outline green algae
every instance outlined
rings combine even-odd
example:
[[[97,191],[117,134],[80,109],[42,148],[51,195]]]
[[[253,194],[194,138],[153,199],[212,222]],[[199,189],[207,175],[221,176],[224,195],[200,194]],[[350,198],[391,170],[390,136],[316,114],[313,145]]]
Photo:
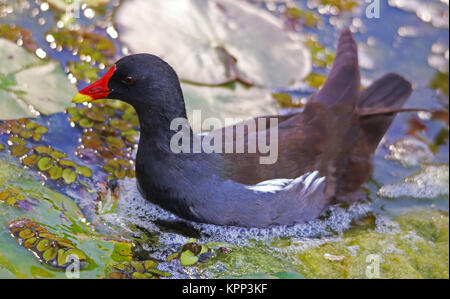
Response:
[[[257,273],[271,274],[281,272],[298,272],[297,267],[287,255],[279,252],[274,252],[274,247],[259,241],[252,241],[246,246],[241,246],[224,243],[211,243],[206,245],[212,249],[212,256],[205,262],[195,264],[198,268],[205,269],[214,274],[214,276],[219,278],[234,277],[239,277],[245,275],[251,275]]]
[[[20,41],[22,44],[23,42],[23,47],[31,52],[34,52],[38,47],[36,42],[32,40],[32,32],[28,30],[15,25],[11,25],[5,24],[0,23],[0,37],[16,43]]]
[[[90,63],[100,63],[107,64],[112,59],[116,52],[116,48],[113,42],[107,38],[95,33],[77,30],[60,29],[62,30],[52,30],[47,32],[46,35],[52,35],[57,45],[59,45],[72,51],[76,51],[80,57],[88,57]],[[82,68],[84,66],[78,66]]]
[[[32,211],[25,211],[0,203],[0,226],[6,228],[10,224],[16,222],[26,214],[34,219],[27,223],[33,223],[32,227],[18,230],[11,233],[18,238],[18,244],[7,230],[1,230],[0,235],[0,276],[13,278],[38,277],[45,277],[66,278],[65,272],[58,269],[66,267],[67,256],[76,255],[83,261],[89,258],[89,262],[81,269],[80,278],[98,278],[104,277],[104,267],[111,262],[116,242],[108,239],[99,234],[95,230],[88,222],[73,200],[46,187],[34,179],[32,175],[26,172],[19,166],[11,162],[0,156],[0,187],[9,186],[9,190],[14,190],[25,197],[32,197],[41,204],[34,206]],[[45,273],[41,271],[42,263],[46,265]],[[11,191],[6,195],[11,197]],[[29,249],[35,254],[29,254]]]
[[[103,169],[108,175],[108,180],[115,179],[122,179],[126,177],[133,178],[135,177],[134,165],[127,159],[127,153],[135,147],[137,143],[136,136],[138,136],[139,122],[135,110],[129,105],[123,102],[111,100],[101,100],[96,102],[90,107],[78,106],[67,109],[67,112],[70,116],[70,120],[82,128],[91,128],[91,130],[85,130],[83,133],[80,146],[78,148],[77,153],[89,152],[104,160]],[[88,177],[90,173],[79,169]]]
[[[155,260],[136,261],[132,261],[112,264],[105,268],[106,277],[110,279],[156,279],[162,277],[168,277],[172,275],[167,272],[162,271],[156,268],[158,264]]]
[[[396,219],[402,229],[398,232],[384,233],[369,230],[347,231],[340,241],[328,242],[320,246],[308,249],[297,255],[299,272],[310,278],[449,278],[449,256],[448,229],[449,221],[448,214],[433,210],[428,210],[421,212],[415,212],[403,215]],[[379,271],[374,276],[370,275],[373,264],[374,259],[379,263],[378,267]],[[339,257],[338,260],[329,257]]]
[[[317,28],[320,21],[320,16],[313,12],[299,9],[298,7],[292,6],[287,6],[285,9],[284,14],[288,19],[297,21],[304,25],[308,27],[315,28]]]

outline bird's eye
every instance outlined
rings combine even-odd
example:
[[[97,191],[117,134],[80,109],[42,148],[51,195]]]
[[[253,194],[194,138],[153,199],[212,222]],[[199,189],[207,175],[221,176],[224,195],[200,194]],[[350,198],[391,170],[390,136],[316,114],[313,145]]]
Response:
[[[123,83],[128,85],[130,86],[134,84],[135,82],[134,78],[130,76],[125,77],[122,81]]]

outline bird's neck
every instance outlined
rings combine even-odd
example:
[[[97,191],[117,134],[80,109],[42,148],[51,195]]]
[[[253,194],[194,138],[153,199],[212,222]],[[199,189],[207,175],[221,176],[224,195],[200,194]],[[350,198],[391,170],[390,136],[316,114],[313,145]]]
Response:
[[[138,113],[139,120],[140,124],[140,136],[141,140],[147,144],[146,147],[151,147],[158,151],[168,152],[167,154],[171,152],[170,147],[170,143],[173,137],[178,131],[171,130],[171,125],[174,119],[188,119],[184,110],[178,114],[169,116],[160,113],[148,111],[147,113]],[[189,124],[185,123],[187,124],[184,129],[192,135],[192,130]]]
[[[152,98],[133,105],[137,112],[140,124],[141,140],[140,144],[146,143],[145,148],[170,154],[170,143],[173,137],[177,132],[170,127],[175,120],[182,119],[186,120],[187,126],[184,128],[192,134],[192,130],[187,119],[187,115],[183,96],[180,85],[178,88],[163,86],[154,88],[151,92]]]

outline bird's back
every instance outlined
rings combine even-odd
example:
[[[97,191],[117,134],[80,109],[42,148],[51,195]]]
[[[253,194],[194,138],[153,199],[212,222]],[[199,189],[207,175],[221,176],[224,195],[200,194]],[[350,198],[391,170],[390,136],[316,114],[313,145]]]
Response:
[[[341,35],[334,64],[324,85],[309,101],[302,112],[283,116],[264,116],[268,128],[270,118],[278,118],[278,161],[273,165],[264,165],[259,163],[260,154],[223,154],[229,165],[228,175],[231,179],[244,184],[256,184],[262,181],[278,178],[294,179],[308,172],[317,171],[327,179],[327,201],[335,198],[339,201],[349,202],[355,199],[355,194],[372,173],[371,158],[379,143],[392,122],[395,116],[383,114],[366,117],[360,114],[360,109],[401,108],[411,93],[411,84],[398,75],[392,74],[387,75],[375,82],[372,86],[361,92],[357,45],[350,30],[344,30]],[[268,138],[270,130],[263,132],[257,126],[254,134]],[[248,146],[249,132],[245,137],[244,143]]]

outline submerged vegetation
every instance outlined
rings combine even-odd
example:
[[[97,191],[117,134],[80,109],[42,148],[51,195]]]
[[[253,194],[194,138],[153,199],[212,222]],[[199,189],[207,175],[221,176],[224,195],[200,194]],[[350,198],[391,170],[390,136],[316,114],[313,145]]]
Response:
[[[387,18],[377,22],[365,18],[361,1],[339,0],[289,1],[251,1],[215,0],[179,8],[174,3],[178,0],[132,0],[126,1],[86,0],[77,19],[68,9],[72,0],[0,0],[0,278],[65,278],[71,256],[76,256],[80,263],[81,277],[118,279],[193,278],[241,277],[248,278],[449,278],[448,153],[449,123],[448,4],[440,1],[391,1],[382,8]],[[331,209],[319,220],[289,228],[283,227],[264,230],[216,227],[183,221],[144,201],[136,191],[134,160],[139,138],[139,121],[134,108],[120,101],[102,100],[86,105],[71,106],[70,101],[76,90],[95,80],[118,58],[131,52],[150,52],[165,56],[179,72],[188,110],[201,109],[204,117],[251,117],[301,109],[313,92],[323,84],[335,56],[333,40],[345,25],[355,32],[360,45],[363,85],[367,86],[382,73],[393,71],[403,74],[414,83],[415,91],[407,107],[426,107],[434,111],[399,115],[376,154],[374,175],[364,188],[368,198],[364,203]],[[149,18],[128,13],[139,6],[144,12],[151,1],[156,2]],[[160,10],[172,10],[175,16],[184,14],[180,25]],[[227,15],[210,3],[219,3],[235,14]],[[201,32],[195,22],[209,25]],[[426,20],[420,11],[427,11],[432,17]],[[368,266],[378,267],[378,273],[368,271]],[[396,29],[386,32],[383,26]]]

